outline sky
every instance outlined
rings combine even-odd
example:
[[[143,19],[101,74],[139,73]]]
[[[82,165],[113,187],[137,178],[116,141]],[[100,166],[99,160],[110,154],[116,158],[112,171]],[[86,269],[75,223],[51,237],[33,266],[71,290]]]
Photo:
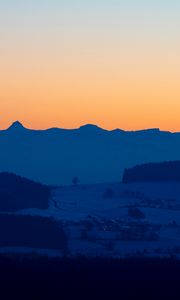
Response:
[[[19,0],[0,0],[0,129],[5,128],[17,119],[27,127],[41,129],[51,127],[76,128],[87,123],[92,123],[108,129],[119,128],[127,130],[133,130],[145,128],[159,128],[163,130],[180,131],[180,54],[180,0],[174,0],[90,0],[33,0],[29,1]]]

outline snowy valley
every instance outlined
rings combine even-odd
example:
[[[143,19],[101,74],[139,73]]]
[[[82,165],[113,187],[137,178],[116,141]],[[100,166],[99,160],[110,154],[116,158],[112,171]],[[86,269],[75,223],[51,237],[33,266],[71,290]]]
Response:
[[[66,253],[58,252],[57,251],[53,254],[60,255],[64,254],[72,256],[76,255],[99,256],[128,257],[133,256],[147,257],[155,256],[168,257],[174,255],[178,257],[180,253],[180,182],[157,182],[153,183],[124,183],[64,186],[53,189],[49,201],[49,208],[44,210],[36,209],[26,209],[18,211],[16,214],[50,217],[54,218],[63,228],[68,239]]]

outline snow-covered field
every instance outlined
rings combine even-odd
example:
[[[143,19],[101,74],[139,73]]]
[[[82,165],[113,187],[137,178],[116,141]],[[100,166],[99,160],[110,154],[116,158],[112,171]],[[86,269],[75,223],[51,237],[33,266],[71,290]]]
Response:
[[[168,183],[139,183],[125,184],[119,183],[69,186],[65,187],[60,187],[53,190],[48,210],[27,209],[19,212],[18,214],[24,214],[50,216],[62,222],[66,233],[68,237],[68,250],[69,255],[79,255],[77,254],[125,257],[133,255],[144,256],[165,256],[174,255],[179,256],[180,252],[180,183],[176,182]]]

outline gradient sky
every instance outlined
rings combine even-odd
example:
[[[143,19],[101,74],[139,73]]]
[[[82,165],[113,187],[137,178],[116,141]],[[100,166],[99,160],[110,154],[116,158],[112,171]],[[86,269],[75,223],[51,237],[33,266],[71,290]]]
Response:
[[[174,0],[90,0],[33,0],[29,1],[19,0],[0,0],[0,128],[5,128],[13,121],[18,119],[28,127],[37,128],[44,128],[56,126],[69,128],[76,127],[86,123],[94,123],[108,129],[119,127],[126,130],[158,127],[165,130],[180,131],[180,0]]]

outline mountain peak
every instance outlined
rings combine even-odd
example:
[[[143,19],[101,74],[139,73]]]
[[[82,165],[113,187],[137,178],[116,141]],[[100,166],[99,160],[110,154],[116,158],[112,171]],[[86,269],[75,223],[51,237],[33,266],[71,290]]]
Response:
[[[79,128],[80,130],[91,131],[89,132],[94,131],[102,131],[104,130],[100,127],[96,125],[92,124],[85,124],[87,125],[83,125]]]
[[[18,121],[16,121],[12,123],[8,129],[9,130],[21,130],[26,128],[22,125],[23,124]]]

